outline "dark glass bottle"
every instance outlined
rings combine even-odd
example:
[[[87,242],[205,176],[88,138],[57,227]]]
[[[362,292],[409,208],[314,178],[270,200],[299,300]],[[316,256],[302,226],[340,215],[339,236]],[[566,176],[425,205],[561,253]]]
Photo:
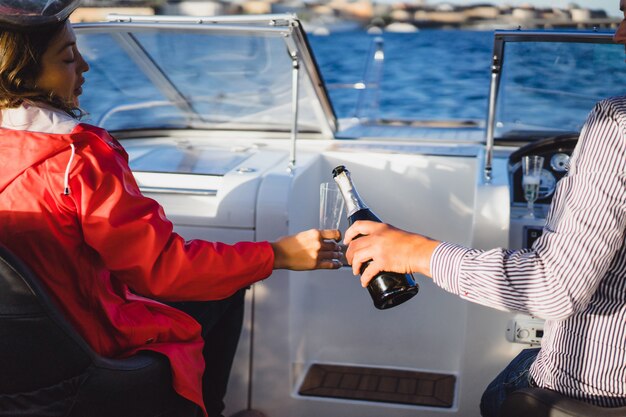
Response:
[[[381,309],[387,309],[398,305],[408,300],[418,293],[420,287],[415,282],[411,274],[403,274],[391,272],[379,272],[370,282],[367,287],[376,308]],[[335,181],[337,183],[346,205],[348,221],[350,225],[359,220],[368,220],[378,222],[382,222],[365,204],[357,192],[351,179],[349,171],[342,165],[333,169],[332,174]],[[361,275],[369,263],[369,261],[361,269]]]

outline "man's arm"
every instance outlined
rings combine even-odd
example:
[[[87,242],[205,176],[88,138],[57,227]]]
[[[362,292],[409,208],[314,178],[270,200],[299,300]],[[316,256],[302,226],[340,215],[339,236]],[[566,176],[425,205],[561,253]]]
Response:
[[[515,251],[500,249],[482,251],[448,243],[442,243],[385,225],[355,223],[346,233],[345,242],[351,244],[346,256],[357,274],[363,261],[373,260],[361,280],[367,282],[376,271],[417,272],[432,277],[437,285],[468,300],[502,310],[514,310],[549,319],[563,319],[586,306],[623,245],[626,226],[626,142],[623,128],[612,103],[607,101],[599,104],[591,114],[581,134],[568,176],[559,182],[544,232],[531,249]],[[358,234],[367,235],[352,241]]]

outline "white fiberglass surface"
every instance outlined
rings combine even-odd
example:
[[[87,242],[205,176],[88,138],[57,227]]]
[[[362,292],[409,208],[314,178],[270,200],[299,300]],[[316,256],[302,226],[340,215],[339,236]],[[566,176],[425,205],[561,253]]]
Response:
[[[362,289],[349,267],[334,271],[296,272],[279,271],[255,288],[253,362],[251,385],[251,406],[274,416],[405,416],[478,415],[478,403],[482,390],[493,376],[521,348],[507,342],[503,337],[508,315],[468,303],[440,289],[423,276],[416,277],[421,289],[418,295],[401,306],[385,311],[376,310],[366,290]],[[479,176],[479,158],[467,157],[386,154],[370,152],[327,152],[322,155],[304,155],[292,181],[279,173],[268,178],[260,190],[257,239],[270,239],[275,236],[317,226],[318,183],[331,180],[330,172],[334,166],[342,164],[348,167],[362,197],[381,218],[399,227],[456,243],[471,245],[474,236],[476,197],[476,180]],[[298,388],[309,366],[319,363],[413,370],[454,375],[457,379],[454,406],[446,409],[373,402],[298,396]],[[271,214],[269,198],[263,191],[275,190],[286,186],[278,218],[264,217]],[[497,192],[503,199],[495,198],[489,203],[494,214],[499,210],[508,211],[507,193]],[[508,234],[505,228],[490,237],[495,246]],[[489,237],[483,237],[483,244],[489,244]],[[345,230],[345,218],[340,227]]]
[[[133,171],[210,175],[222,176],[238,166],[251,156],[251,152],[214,146],[195,146],[184,142],[180,144],[157,146],[148,145],[141,147],[133,147],[133,153],[137,156],[132,158],[131,167]]]
[[[168,218],[178,225],[191,226],[209,226],[237,230],[248,229],[253,230],[256,222],[256,202],[258,189],[266,172],[278,166],[284,169],[287,165],[288,152],[282,148],[257,147],[254,141],[244,141],[233,138],[210,140],[187,137],[176,138],[154,137],[153,138],[135,139],[122,141],[129,155],[130,163],[139,186],[145,194],[158,200],[164,208]]]

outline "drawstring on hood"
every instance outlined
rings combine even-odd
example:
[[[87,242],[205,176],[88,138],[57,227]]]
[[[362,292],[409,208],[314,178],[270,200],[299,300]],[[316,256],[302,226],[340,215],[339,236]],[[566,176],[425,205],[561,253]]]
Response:
[[[68,164],[67,164],[64,177],[64,190],[63,194],[66,195],[66,196],[70,194],[69,181],[69,174],[71,167],[75,154],[75,148],[74,144],[70,144],[71,149],[71,153]]]

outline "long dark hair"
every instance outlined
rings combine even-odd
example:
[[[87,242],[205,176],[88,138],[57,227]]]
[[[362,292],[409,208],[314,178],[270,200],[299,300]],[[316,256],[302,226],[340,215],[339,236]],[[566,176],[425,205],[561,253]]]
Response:
[[[84,114],[81,110],[52,93],[38,89],[35,83],[41,72],[42,57],[49,45],[51,40],[65,29],[65,22],[49,28],[29,32],[25,32],[7,29],[0,29],[0,108],[14,108],[25,102],[38,102],[50,105],[64,111],[73,117],[78,118]]]

